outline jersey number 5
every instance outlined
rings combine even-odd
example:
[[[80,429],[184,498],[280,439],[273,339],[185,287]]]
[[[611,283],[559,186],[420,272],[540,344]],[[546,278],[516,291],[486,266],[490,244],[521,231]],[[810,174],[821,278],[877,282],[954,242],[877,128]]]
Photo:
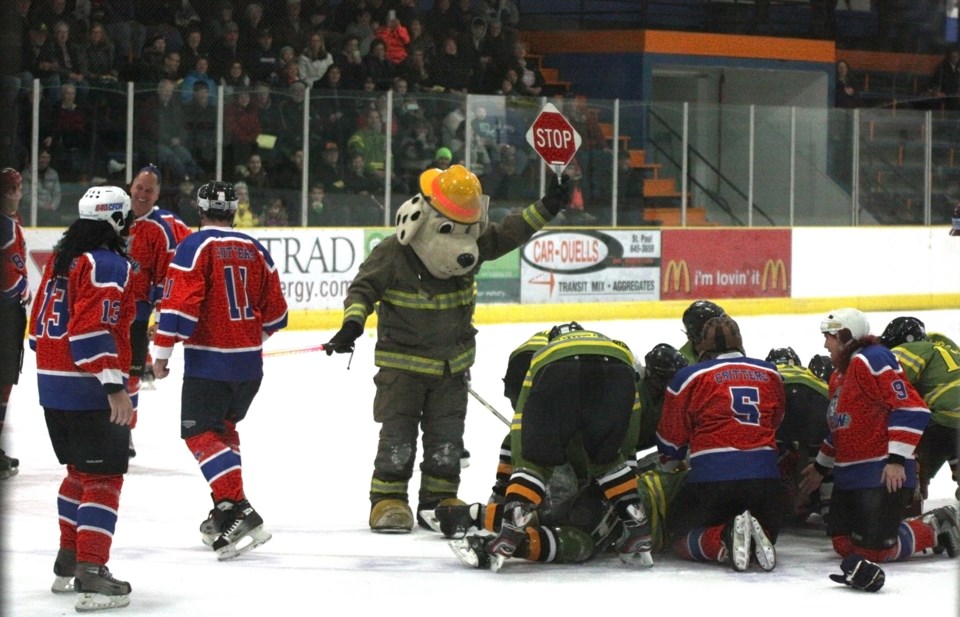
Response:
[[[760,422],[760,411],[758,406],[760,401],[759,394],[759,390],[755,387],[732,387],[729,389],[731,396],[731,408],[735,419],[743,424],[758,425]]]

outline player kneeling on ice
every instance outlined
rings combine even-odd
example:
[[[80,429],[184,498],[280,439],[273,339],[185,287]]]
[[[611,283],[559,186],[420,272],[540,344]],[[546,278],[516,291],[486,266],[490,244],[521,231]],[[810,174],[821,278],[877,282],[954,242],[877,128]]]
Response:
[[[483,262],[497,258],[524,244],[569,201],[569,182],[548,181],[548,194],[518,214],[506,216],[500,224],[487,222],[487,204],[477,177],[459,164],[445,170],[429,169],[419,176],[420,192],[399,207],[396,219],[396,234],[381,241],[362,264],[347,293],[342,327],[325,346],[327,353],[351,353],[367,319],[376,306],[379,328],[374,358],[379,369],[375,381],[374,418],[381,426],[370,491],[370,529],[379,532],[410,532],[415,521],[408,500],[408,486],[416,459],[418,432],[422,430],[423,451],[418,511],[434,508],[443,501],[462,503],[457,498],[468,391],[466,373],[474,362],[477,332],[472,323],[476,302],[476,273]],[[420,526],[430,528],[419,515]]]
[[[722,315],[705,321],[698,345],[698,362],[676,372],[666,391],[656,438],[662,462],[665,466],[682,463],[689,453],[690,470],[667,518],[668,530],[674,538],[674,549],[680,557],[697,561],[718,561],[729,564],[737,571],[746,570],[753,559],[764,571],[772,570],[776,564],[774,544],[779,531],[784,495],[777,463],[776,432],[784,415],[785,399],[783,381],[774,364],[745,356],[739,326],[730,316]]]
[[[78,593],[75,609],[80,612],[123,607],[130,603],[131,584],[113,578],[107,567],[118,516],[119,500],[128,464],[129,427],[135,410],[127,389],[131,361],[130,326],[137,310],[130,287],[132,266],[126,252],[125,233],[132,219],[130,197],[116,186],[90,188],[79,201],[79,218],[62,235],[45,267],[31,315],[30,346],[36,352],[39,396],[52,446],[60,463],[66,466],[66,477],[61,481],[57,502],[60,533],[59,550],[54,565],[53,593]]]
[[[800,488],[802,493],[808,494],[819,487],[824,476],[833,470],[834,486],[827,526],[835,552],[845,558],[854,556],[878,563],[903,560],[931,549],[955,559],[960,553],[960,524],[955,506],[942,506],[919,516],[904,517],[905,508],[912,502],[918,475],[915,451],[930,420],[930,410],[909,380],[896,356],[882,344],[882,339],[872,335],[866,315],[855,308],[842,308],[831,312],[822,320],[820,329],[835,369],[830,379],[829,434],[822,445],[815,461],[804,469]]]
[[[186,237],[176,250],[164,289],[159,325],[154,340],[154,370],[159,380],[169,376],[168,362],[176,342],[184,342],[184,378],[181,408],[181,434],[209,485],[215,506],[200,527],[204,543],[213,548],[219,560],[231,559],[268,541],[272,537],[246,497],[241,471],[240,440],[236,425],[243,420],[260,386],[263,375],[261,345],[264,340],[287,324],[287,305],[281,290],[278,271],[268,251],[256,240],[231,228],[238,201],[232,184],[212,181],[198,190],[201,230]]]
[[[613,544],[624,562],[645,566],[653,565],[650,526],[638,488],[638,477],[621,450],[626,442],[631,449],[636,442],[640,410],[633,356],[625,344],[573,323],[553,327],[548,337],[549,342],[533,355],[516,406],[511,433],[512,472],[505,491],[503,504],[485,509],[490,529],[496,528],[494,516],[502,517],[497,535],[473,535],[450,544],[459,559],[470,566],[498,571],[509,556],[538,561],[582,561]],[[590,508],[600,515],[586,532],[574,525],[551,526],[540,522],[540,510],[547,496],[547,488],[555,468],[565,464],[572,449],[579,451],[593,481],[569,502],[584,519],[591,518]],[[619,528],[619,534],[611,538],[611,528]]]

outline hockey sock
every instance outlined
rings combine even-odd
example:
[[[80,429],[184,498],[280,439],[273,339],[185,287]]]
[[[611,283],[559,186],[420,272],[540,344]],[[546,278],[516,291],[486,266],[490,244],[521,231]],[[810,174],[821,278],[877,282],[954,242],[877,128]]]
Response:
[[[554,530],[546,527],[530,527],[525,530],[527,537],[527,541],[519,545],[514,555],[514,557],[540,562],[551,562],[557,559],[558,540]]]
[[[720,525],[706,528],[695,528],[691,530],[683,537],[679,538],[675,541],[674,548],[678,556],[684,559],[695,561],[719,561],[723,550],[722,534],[724,526]]]
[[[222,439],[224,444],[228,446],[232,451],[236,453],[239,458],[240,454],[240,438],[235,423],[229,420],[224,421],[225,428]]]
[[[546,494],[546,487],[543,478],[537,473],[531,470],[524,469],[520,469],[513,472],[505,492],[505,502],[510,502],[512,501],[532,504],[535,508],[540,506]]]
[[[624,463],[597,477],[597,481],[606,499],[616,508],[619,514],[626,506],[628,501],[637,500],[638,483],[636,472]]]
[[[500,497],[503,497],[511,475],[514,470],[512,463],[511,437],[508,433],[501,446],[496,474],[495,484],[492,488],[492,493]]]
[[[488,504],[483,507],[480,519],[482,529],[493,532],[498,532],[502,522],[503,515],[502,508],[502,504]]]
[[[218,434],[211,432],[207,432],[185,439],[187,446],[199,464],[201,471],[211,488],[215,503],[225,499],[236,502],[241,501],[244,497],[240,458],[222,439]]]
[[[903,541],[902,536],[896,545],[887,549],[872,549],[856,546],[850,536],[834,536],[832,539],[834,550],[842,557],[846,557],[852,555],[857,555],[871,561],[878,563],[883,563],[896,560],[900,554]],[[901,524],[900,533],[902,533],[904,524]]]
[[[60,547],[68,550],[75,551],[77,542],[77,510],[83,495],[83,486],[77,473],[73,467],[67,465],[67,475],[63,480],[60,487],[57,502],[60,536]]]
[[[120,494],[124,479],[122,475],[112,475],[77,473],[83,488],[83,496],[77,510],[77,562],[88,562],[103,565],[109,560],[110,550],[116,525]]]

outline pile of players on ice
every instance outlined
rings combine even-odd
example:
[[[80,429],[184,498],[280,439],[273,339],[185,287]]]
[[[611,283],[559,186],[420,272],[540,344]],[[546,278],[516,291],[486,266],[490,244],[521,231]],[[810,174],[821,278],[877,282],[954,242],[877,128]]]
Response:
[[[509,436],[504,440],[493,493],[485,505],[450,499],[423,515],[421,524],[442,532],[463,564],[498,571],[509,558],[562,563],[580,562],[612,550],[625,562],[650,567],[654,553],[671,548],[681,558],[725,564],[740,572],[754,565],[768,572],[776,566],[776,541],[782,525],[823,524],[842,560],[842,573],[830,577],[859,590],[878,591],[886,576],[878,564],[929,552],[956,557],[960,551],[960,523],[953,505],[921,512],[930,480],[946,462],[958,482],[957,447],[960,401],[960,350],[948,337],[926,332],[922,321],[906,316],[893,319],[880,337],[872,336],[865,313],[851,308],[834,310],[820,324],[829,355],[816,355],[806,368],[792,348],[772,349],[765,360],[746,357],[737,323],[717,304],[703,300],[691,304],[682,317],[688,340],[679,351],[667,344],[656,345],[639,364],[625,345],[573,322],[538,333],[512,353],[503,382],[515,411]],[[657,452],[637,460],[636,453],[654,447]]]

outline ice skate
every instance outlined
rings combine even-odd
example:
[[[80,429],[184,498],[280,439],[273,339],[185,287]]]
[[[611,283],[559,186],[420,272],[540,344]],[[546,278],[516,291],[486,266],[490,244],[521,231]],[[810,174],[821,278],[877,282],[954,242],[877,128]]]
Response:
[[[743,513],[748,516],[749,529],[754,551],[753,555],[758,565],[765,571],[772,571],[776,565],[776,551],[774,546],[764,531],[758,520],[747,512]]]
[[[81,562],[76,565],[75,572],[75,588],[78,595],[75,607],[78,612],[84,612],[126,607],[130,602],[129,596],[132,590],[130,583],[115,579],[105,565]]]
[[[224,523],[222,533],[211,546],[221,561],[232,559],[249,551],[267,542],[272,538],[272,534],[263,528],[263,521],[259,514],[255,511],[247,500],[243,500],[224,512],[227,519]]]
[[[408,504],[398,499],[386,499],[376,503],[372,506],[369,521],[371,530],[381,533],[406,533],[412,530],[414,522],[413,513]]]
[[[488,569],[495,572],[501,568],[505,560],[504,556],[491,554],[487,549],[494,537],[489,535],[479,535],[475,534],[448,542],[449,546],[460,562],[470,567],[480,569]]]
[[[458,499],[445,499],[433,510],[425,510],[420,513],[434,531],[438,531],[448,538],[463,537],[468,530],[481,528],[480,521],[483,514],[483,506],[478,503],[468,505]]]
[[[644,567],[653,567],[652,551],[652,539],[648,521],[642,507],[638,504],[631,504],[626,509],[627,516],[622,519],[623,530],[621,536],[615,544],[620,560],[624,563]]]
[[[939,554],[946,552],[951,559],[957,557],[960,552],[960,521],[958,521],[958,513],[956,508],[952,506],[944,506],[933,510],[923,516],[922,521],[932,527],[937,542],[933,552]]]
[[[0,479],[5,479],[18,474],[19,470],[19,459],[6,455],[4,451],[0,449]]]
[[[136,451],[132,437],[132,429],[129,436],[128,449],[128,458],[132,459],[132,458],[136,457]]]
[[[745,510],[742,514],[738,515],[729,523],[725,527],[722,534],[724,548],[721,552],[720,561],[729,563],[735,571],[744,571],[748,568],[750,560],[751,538],[750,512]]]
[[[233,507],[233,503],[228,500],[222,500],[211,509],[206,520],[203,521],[199,527],[203,544],[211,548],[222,532],[225,523],[229,517],[229,510]]]
[[[60,548],[55,561],[53,569],[55,575],[55,579],[51,587],[51,591],[56,594],[71,593],[75,592],[74,577],[76,566],[76,552],[68,549]]]

